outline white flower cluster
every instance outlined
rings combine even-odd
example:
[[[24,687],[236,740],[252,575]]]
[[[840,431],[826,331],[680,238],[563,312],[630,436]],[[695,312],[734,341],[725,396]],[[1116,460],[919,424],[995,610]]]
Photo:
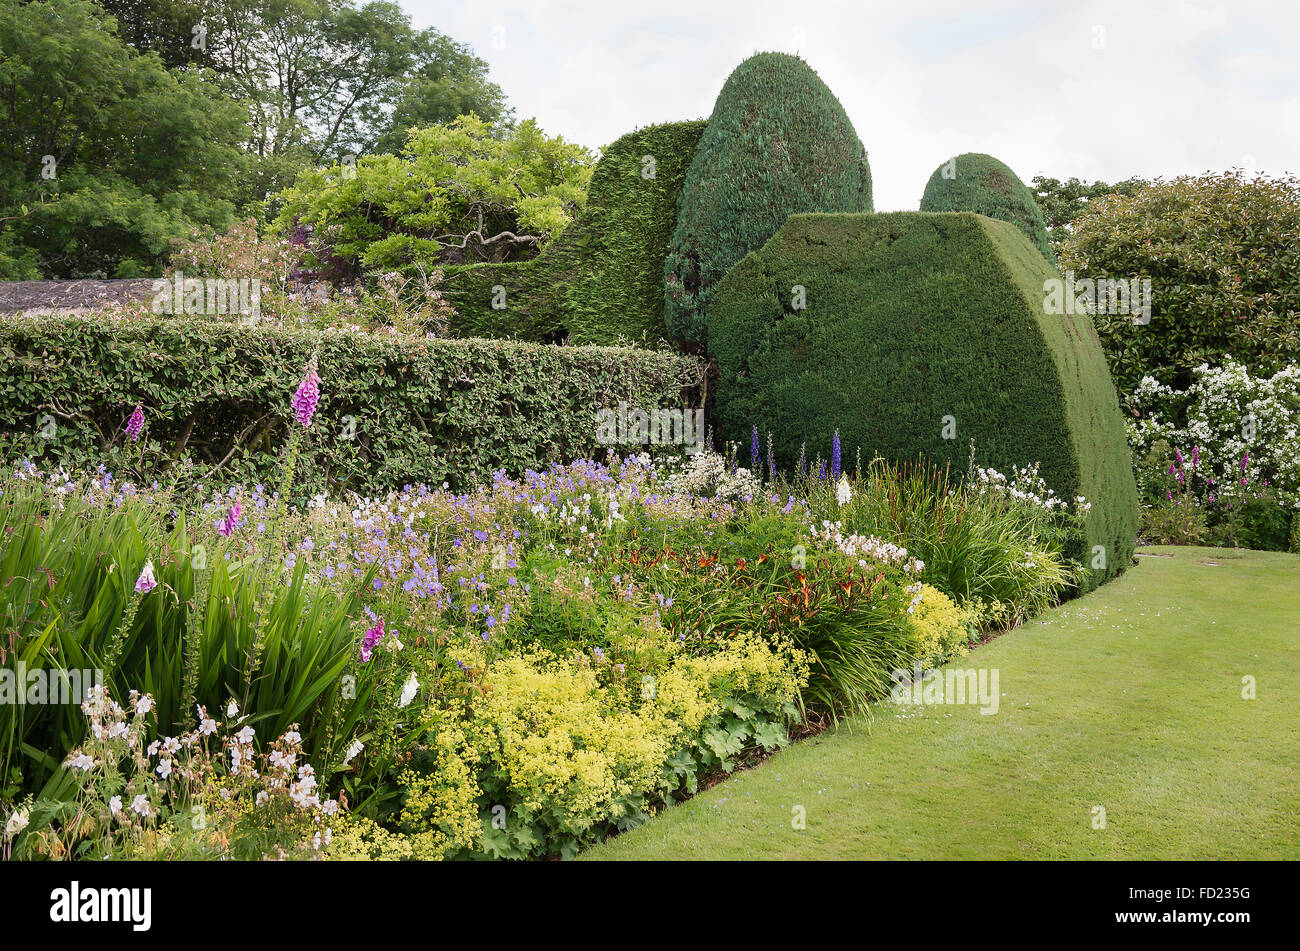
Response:
[[[1157,441],[1164,440],[1188,458],[1195,446],[1200,457],[1199,472],[1214,479],[1215,494],[1227,500],[1239,494],[1243,476],[1251,488],[1267,480],[1280,502],[1300,508],[1300,365],[1293,365],[1268,378],[1252,376],[1243,365],[1230,361],[1219,367],[1203,364],[1194,369],[1194,383],[1182,393],[1147,376],[1132,393],[1129,402],[1141,416],[1127,425],[1130,446],[1139,457],[1145,457]],[[1186,413],[1187,426],[1180,428],[1171,419]],[[1240,467],[1243,457],[1248,459],[1244,473]]]
[[[973,488],[980,495],[996,494],[1005,496],[1041,509],[1046,513],[1068,510],[1068,503],[1057,497],[1055,493],[1039,475],[1039,465],[1035,463],[1025,468],[1013,466],[1011,477],[993,468],[978,468],[974,470]],[[1091,508],[1091,504],[1082,496],[1076,496],[1074,506],[1076,515],[1082,515]]]
[[[823,520],[820,528],[815,526],[809,530],[814,544],[834,548],[846,556],[856,559],[859,567],[866,567],[867,563],[899,565],[906,573],[917,575],[924,569],[924,563],[909,554],[907,549],[882,540],[874,536],[862,536],[855,533],[846,535],[842,531],[842,523]],[[919,603],[919,584],[917,590]]]
[[[710,497],[723,501],[738,501],[756,497],[762,492],[762,482],[746,468],[728,469],[725,459],[718,453],[705,451],[689,458],[684,468],[671,475],[668,482],[672,492],[700,497]]]

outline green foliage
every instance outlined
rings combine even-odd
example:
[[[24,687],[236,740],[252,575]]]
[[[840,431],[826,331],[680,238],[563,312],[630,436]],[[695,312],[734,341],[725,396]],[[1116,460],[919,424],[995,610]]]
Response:
[[[107,463],[115,472],[133,464],[121,430],[135,403],[143,403],[149,419],[146,470],[167,467],[188,453],[198,465],[195,476],[226,482],[274,482],[289,413],[288,401],[312,352],[318,352],[323,383],[320,413],[305,441],[315,452],[303,457],[302,492],[349,489],[370,493],[412,482],[465,486],[501,467],[515,471],[598,452],[593,410],[625,400],[636,406],[681,405],[685,389],[699,376],[693,361],[668,353],[619,348],[561,348],[487,340],[448,340],[330,330],[319,332],[276,326],[250,326],[184,317],[94,315],[6,320],[0,327],[0,416],[8,422],[33,459],[56,459],[71,467]]]
[[[206,51],[196,46],[195,28],[205,23],[205,12],[212,12],[212,0],[96,0],[97,4],[116,20],[120,37],[139,51],[155,53],[168,69],[206,66]]]
[[[1138,507],[1117,399],[1096,336],[1086,315],[1056,316],[1043,313],[1042,284],[1056,272],[1011,225],[970,214],[895,213],[875,215],[797,215],[758,253],[739,263],[719,286],[712,313],[708,345],[721,371],[715,418],[725,439],[747,439],[751,424],[773,433],[776,456],[784,468],[792,466],[803,445],[828,448],[830,434],[838,428],[847,452],[856,448],[900,462],[923,457],[966,470],[968,440],[974,440],[980,463],[1004,470],[1040,462],[1042,479],[1065,500],[1084,495],[1092,505],[1083,542],[1072,545],[1066,556],[1090,567],[1093,545],[1104,547],[1105,568],[1088,571],[1080,583],[1085,590],[1128,567]],[[806,287],[806,308],[792,307],[791,287]]]
[[[493,124],[507,115],[501,90],[486,78],[486,64],[465,47],[431,29],[415,30],[408,15],[397,3],[344,0],[217,0],[203,22],[208,29],[204,62],[216,72],[227,95],[244,107],[248,118],[245,145],[257,174],[242,184],[242,203],[256,202],[290,184],[299,169],[350,155],[372,154],[403,143],[409,126],[451,121],[461,114],[473,114]]]
[[[924,580],[964,606],[983,605],[989,612],[976,623],[983,627],[1014,626],[1053,605],[1077,580],[1065,554],[1077,545],[1081,513],[1048,502],[1049,495],[1030,479],[1018,480],[1016,495],[1009,491],[1012,486],[972,474],[967,482],[949,470],[924,461],[894,465],[876,458],[849,479],[851,498],[841,504],[836,483],[810,475],[789,481],[781,491],[808,499],[812,523],[840,522],[844,531],[900,544],[924,565]]]
[[[451,327],[458,336],[514,337],[533,341],[570,339],[574,343],[611,344],[622,338],[653,343],[663,335],[664,282],[663,265],[676,213],[678,194],[705,124],[699,120],[652,126],[627,134],[605,149],[592,175],[585,209],[534,260],[509,264],[487,264],[448,268],[444,293],[460,314]],[[493,307],[497,286],[504,290],[503,307]]]
[[[50,0],[34,3],[0,0],[0,89],[8,106],[0,112],[0,272],[9,277],[33,277],[33,269],[48,277],[124,276],[157,266],[171,242],[198,225],[227,226],[235,208],[227,198],[234,184],[242,125],[239,109],[222,98],[206,72],[169,73],[155,56],[138,54],[118,37],[100,8],[83,0]]]
[[[473,54],[470,47],[429,29],[416,34],[412,39],[414,65],[396,95],[396,101],[386,127],[378,129],[367,149],[371,153],[398,153],[404,145],[410,129],[451,122],[462,115],[473,115],[493,125],[508,121],[513,110],[506,106],[504,94],[498,85],[487,78],[488,64]]]
[[[1180,496],[1175,499],[1161,498],[1142,510],[1140,536],[1146,544],[1169,545],[1199,545],[1204,543],[1207,535],[1206,517],[1204,511],[1194,497]]]
[[[530,257],[554,235],[563,229],[584,205],[591,161],[587,149],[544,135],[533,120],[524,121],[509,137],[496,137],[484,120],[464,115],[451,123],[412,131],[401,156],[383,155],[362,158],[354,166],[342,164],[304,171],[293,186],[277,197],[281,209],[273,226],[285,233],[299,227],[310,229],[309,246],[317,267],[333,277],[352,279],[371,272],[428,268],[448,263],[512,260]]]
[[[787,54],[761,53],[747,59],[732,72],[719,95],[679,196],[676,225],[664,266],[666,289],[665,317],[669,333],[692,343],[704,343],[707,311],[717,283],[745,254],[758,249],[778,230],[792,212],[869,212],[873,210],[870,170],[866,153],[839,101],[804,60]]]
[[[1110,195],[1131,195],[1149,183],[1141,179],[1134,178],[1111,185],[1100,181],[1087,183],[1073,177],[1065,181],[1038,175],[1031,180],[1031,192],[1042,214],[1053,253],[1059,257],[1065,242],[1071,234],[1073,222],[1085,214],[1091,202]]]
[[[920,205],[921,212],[972,212],[1011,223],[1016,226],[1050,263],[1055,264],[1056,259],[1046,231],[1043,215],[1032,194],[1010,168],[991,156],[977,153],[967,153],[955,157],[937,168],[928,181]]]
[[[223,541],[191,514],[172,517],[173,498],[126,495],[114,501],[115,490],[84,482],[65,492],[52,491],[37,478],[26,480],[6,473],[0,498],[0,578],[4,582],[3,622],[18,647],[10,665],[25,664],[28,669],[100,670],[115,697],[136,689],[155,695],[159,725],[171,732],[192,725],[193,709],[182,699],[188,694],[215,712],[233,698],[264,717],[262,725],[280,733],[296,722],[312,735],[310,754],[328,759],[330,734],[325,729],[340,702],[337,683],[355,656],[353,622],[361,612],[358,593],[325,591],[305,579],[306,562],[281,573],[282,554],[264,560]],[[12,704],[0,704],[0,777],[17,768],[29,792],[58,777],[61,760],[84,737],[84,719],[76,704]],[[146,562],[152,562],[158,587],[142,595],[132,590]],[[187,690],[187,656],[192,652],[197,672]],[[256,642],[259,663],[251,662]]]
[[[1258,376],[1267,376],[1300,361],[1300,259],[1300,180],[1292,176],[1249,179],[1238,170],[1152,183],[1131,196],[1114,196],[1096,201],[1078,221],[1062,255],[1062,266],[1076,271],[1078,277],[1144,277],[1153,282],[1151,323],[1136,326],[1128,316],[1096,314],[1096,325],[1121,392],[1129,393],[1146,374],[1181,390],[1190,386],[1196,366],[1234,360]]]

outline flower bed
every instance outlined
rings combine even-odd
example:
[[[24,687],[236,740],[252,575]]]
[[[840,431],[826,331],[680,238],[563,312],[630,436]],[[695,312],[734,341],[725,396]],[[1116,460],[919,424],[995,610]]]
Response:
[[[864,712],[889,693],[896,672],[934,666],[994,628],[1014,623],[1067,593],[1078,571],[1061,554],[1087,508],[1055,501],[1030,469],[1008,478],[985,471],[964,485],[931,467],[872,464],[833,476],[821,465],[788,479],[711,455],[666,462],[642,456],[584,460],[510,478],[502,471],[470,493],[415,485],[379,498],[317,496],[301,510],[286,507],[300,444],[293,440],[278,490],[240,484],[195,503],[167,484],[143,488],[105,474],[83,479],[22,464],[0,484],[1,565],[17,664],[101,669],[107,693],[83,713],[74,704],[0,713],[12,850],[21,855],[439,858],[571,855],[587,843],[639,822],[718,775],[829,718]],[[310,425],[321,383],[309,371],[293,402],[298,423]],[[114,699],[127,704],[108,748],[99,733]],[[208,743],[220,725],[223,754],[189,752]],[[259,755],[258,776],[279,781],[270,787],[246,774]]]

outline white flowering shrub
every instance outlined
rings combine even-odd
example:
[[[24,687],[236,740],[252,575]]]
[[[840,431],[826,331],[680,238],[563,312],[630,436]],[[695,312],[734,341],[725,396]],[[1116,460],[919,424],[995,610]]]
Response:
[[[1177,455],[1169,460],[1172,475],[1177,476],[1179,470],[1196,468],[1197,476],[1187,487],[1201,503],[1223,505],[1255,496],[1258,486],[1268,486],[1274,498],[1290,509],[1300,508],[1300,365],[1291,366],[1268,378],[1250,376],[1245,367],[1230,361],[1220,368],[1202,364],[1195,369],[1193,385],[1186,391],[1176,391],[1147,376],[1131,395],[1128,403],[1137,416],[1128,423],[1128,440],[1137,460],[1144,460],[1158,443],[1165,440]]]
[[[730,470],[723,456],[715,452],[705,451],[688,458],[683,468],[671,475],[669,482],[672,491],[681,494],[717,499],[721,501],[740,501],[758,496],[762,490],[762,482],[749,469],[738,467]]]

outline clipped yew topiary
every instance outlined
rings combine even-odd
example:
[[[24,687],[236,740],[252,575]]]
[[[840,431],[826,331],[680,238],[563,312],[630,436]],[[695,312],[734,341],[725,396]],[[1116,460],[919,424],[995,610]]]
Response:
[[[582,344],[611,344],[622,338],[653,343],[663,336],[664,260],[676,217],[678,194],[706,123],[700,120],[652,126],[624,135],[604,150],[591,178],[586,206],[580,216],[534,259],[519,263],[481,264],[448,268],[443,292],[457,310],[450,329],[456,336],[506,337],[539,342],[565,339]]]
[[[1083,586],[1088,589],[1131,563],[1138,502],[1116,394],[1094,327],[1087,315],[1058,316],[1044,313],[1042,284],[1057,273],[1013,225],[973,214],[892,213],[875,215],[795,215],[759,252],[748,255],[719,284],[709,313],[708,344],[721,373],[715,404],[717,428],[724,439],[746,441],[753,425],[773,433],[778,460],[791,468],[803,444],[825,456],[835,429],[841,433],[846,463],[860,447],[864,463],[876,453],[899,462],[923,456],[965,473],[972,439],[978,464],[1002,469],[1040,463],[1040,476],[1065,500],[1083,494],[1092,504],[1085,535],[1072,541],[1069,552],[1089,569]]]
[[[955,157],[937,168],[928,181],[920,205],[921,212],[972,212],[1014,224],[1050,263],[1057,263],[1051,247],[1042,213],[1030,191],[1008,166],[987,154],[967,153]]]
[[[793,212],[855,212],[872,210],[871,178],[866,152],[841,104],[811,68],[798,56],[763,52],[744,61],[731,74],[720,93],[679,196],[676,226],[664,266],[666,293],[665,321],[670,334],[693,344],[705,338],[706,312],[716,284],[738,260],[770,238]]]

